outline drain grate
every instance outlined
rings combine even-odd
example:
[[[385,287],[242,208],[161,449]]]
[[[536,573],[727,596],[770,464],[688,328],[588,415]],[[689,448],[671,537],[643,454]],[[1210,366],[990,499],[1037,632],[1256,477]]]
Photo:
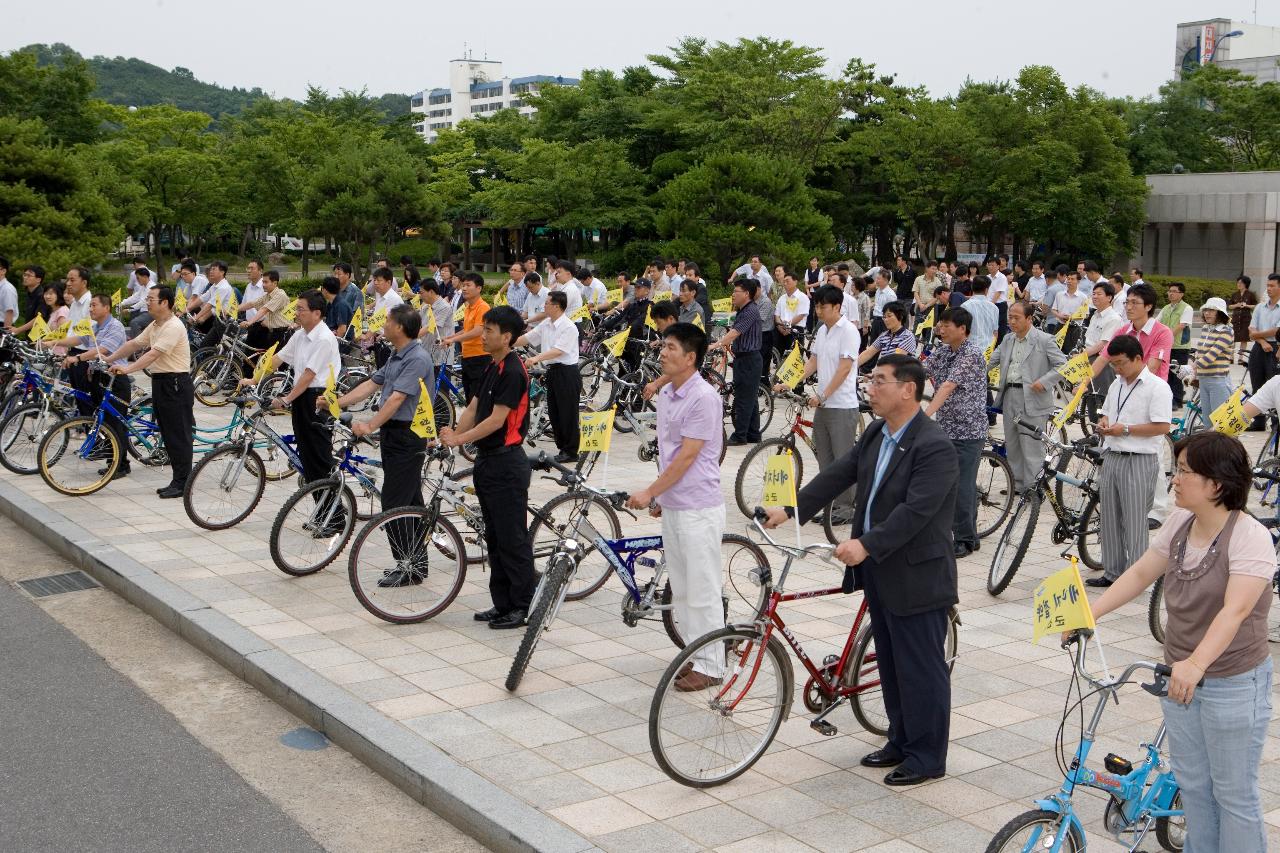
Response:
[[[65,593],[100,588],[98,584],[82,571],[73,571],[66,573],[21,581],[17,582],[30,596],[38,598]]]

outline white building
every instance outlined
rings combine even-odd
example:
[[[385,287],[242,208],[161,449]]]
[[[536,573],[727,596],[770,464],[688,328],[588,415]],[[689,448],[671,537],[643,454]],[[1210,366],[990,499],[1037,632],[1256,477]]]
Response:
[[[578,80],[559,76],[537,75],[513,78],[503,77],[502,62],[466,58],[449,61],[449,83],[448,87],[425,90],[411,97],[411,109],[417,120],[414,126],[427,142],[434,142],[440,130],[454,127],[463,119],[488,115],[501,109],[514,108],[522,115],[531,116],[536,110],[526,103],[525,97],[538,91],[540,86],[548,83],[567,86],[577,85]]]
[[[1177,26],[1174,61],[1175,79],[1201,65],[1212,63],[1225,68],[1231,68],[1254,77],[1260,82],[1280,81],[1280,27],[1272,27],[1220,18],[1193,22],[1181,23]]]

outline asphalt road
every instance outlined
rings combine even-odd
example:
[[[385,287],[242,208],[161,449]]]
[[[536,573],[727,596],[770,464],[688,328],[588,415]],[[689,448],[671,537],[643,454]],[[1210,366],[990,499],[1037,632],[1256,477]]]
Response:
[[[50,853],[75,850],[108,853],[177,853],[181,851],[302,853],[322,850],[312,837],[185,730],[171,715],[109,666],[96,653],[7,583],[0,582],[0,850],[9,853]]]

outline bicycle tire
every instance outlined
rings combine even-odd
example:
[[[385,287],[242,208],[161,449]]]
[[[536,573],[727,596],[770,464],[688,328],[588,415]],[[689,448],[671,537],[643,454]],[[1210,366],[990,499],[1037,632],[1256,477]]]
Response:
[[[750,626],[732,626],[702,635],[687,645],[670,663],[657,684],[650,708],[648,728],[651,753],[661,769],[673,780],[688,787],[705,788],[725,784],[749,770],[768,749],[788,715],[794,691],[794,678],[789,656],[778,638],[772,635],[761,650],[762,633]],[[672,687],[686,664],[706,649],[710,655],[725,655],[729,685],[714,685],[702,691],[679,692]],[[725,713],[717,699],[720,692],[735,711]],[[731,748],[742,746],[740,758],[727,757]],[[708,762],[723,759],[721,770],[707,767]],[[729,729],[739,717],[745,722],[730,733]],[[758,668],[752,658],[762,654]],[[708,732],[700,738],[695,727]],[[712,747],[699,745],[710,739]],[[767,714],[763,724],[757,721]]]
[[[1162,817],[1156,819],[1156,837],[1159,844],[1166,850],[1176,853],[1181,853],[1185,845],[1185,813],[1180,817]],[[1176,791],[1170,805],[1170,809],[1183,810],[1180,791]],[[1182,821],[1178,831],[1181,837],[1176,840],[1170,830],[1174,825],[1173,821]]]
[[[315,492],[323,490],[332,491],[338,482],[335,478],[323,478],[305,485],[288,498],[277,514],[269,534],[269,550],[274,564],[282,571],[292,576],[299,577],[309,575],[319,571],[332,562],[346,545],[352,534],[355,520],[355,498],[349,487],[344,484],[337,498],[343,505],[344,517],[342,529],[330,537],[325,552],[317,559],[305,565],[299,565],[289,562],[289,557],[298,555],[299,547],[281,547],[293,544],[283,542],[284,536],[283,527],[291,512],[298,503],[305,499],[312,499]],[[307,538],[317,541],[315,535],[309,533]]]
[[[1156,579],[1152,587],[1148,607],[1148,625],[1153,638],[1162,645],[1165,640],[1165,626],[1166,622],[1163,589],[1163,576]]]
[[[507,691],[514,692],[521,682],[544,628],[548,624],[561,599],[571,568],[568,559],[553,558],[537,587],[527,620],[526,628],[505,681]]]
[[[757,393],[757,407],[760,413],[760,431],[762,435],[766,433],[774,417],[776,408],[774,395],[768,382],[760,382]]]
[[[1012,510],[1015,491],[1013,474],[1006,458],[991,450],[984,450],[979,457],[975,499],[976,509],[976,530],[979,540],[988,537],[1002,526]]]
[[[365,524],[354,538],[348,562],[348,579],[356,598],[367,611],[380,619],[395,624],[410,624],[422,622],[441,613],[455,600],[465,581],[467,564],[463,539],[455,526],[430,507],[404,506],[384,511]],[[422,568],[423,581],[400,587],[379,587],[376,582],[389,570],[383,568],[389,558],[393,567],[400,567],[393,553],[388,554],[390,536],[408,536],[401,548],[414,542],[415,555],[411,556],[402,551],[416,569]],[[426,529],[409,530],[398,534],[391,525],[411,523],[415,517]],[[433,565],[426,565],[432,552],[441,558]],[[372,563],[372,571],[361,572],[362,563]],[[373,580],[372,586],[362,581],[362,576]],[[444,578],[443,585],[433,583]],[[391,601],[400,602],[393,609]],[[373,536],[381,530],[382,536]]]
[[[748,503],[746,490],[748,478],[751,482],[753,490],[758,485],[763,483],[763,466],[757,475],[753,476],[748,473],[752,463],[763,454],[779,453],[785,450],[791,451],[795,465],[795,486],[797,493],[803,482],[803,461],[798,449],[788,436],[765,440],[755,445],[745,456],[739,468],[735,482],[735,497],[739,510],[745,517],[750,518],[755,506],[759,504],[759,494]]]
[[[1077,551],[1082,562],[1090,569],[1094,571],[1100,571],[1104,568],[1101,557],[1101,545],[1100,541],[1101,531],[1100,502],[1099,498],[1091,495],[1080,516],[1080,528],[1077,538]]]
[[[447,394],[438,393],[433,397],[432,409],[438,436],[444,427],[453,427],[456,423],[456,408],[454,403]]]
[[[823,528],[825,537],[830,545],[837,545],[844,541],[841,537],[833,518],[835,504],[834,500],[828,504],[823,513]],[[841,529],[847,525],[841,524]]]
[[[58,493],[69,496],[83,496],[95,493],[111,482],[124,454],[115,433],[92,417],[74,416],[57,423],[42,437],[36,456],[41,477],[48,486]],[[70,485],[71,478],[83,471],[84,484]],[[85,430],[84,441],[77,446],[76,430]]]
[[[259,448],[255,445],[264,466],[264,475],[267,481],[276,482],[286,479],[298,472],[288,454],[273,441],[267,441],[264,447]]]
[[[1057,827],[1064,818],[1059,812],[1047,810],[1030,810],[1015,817],[1005,824],[996,834],[986,849],[985,853],[1020,853],[1024,850],[1034,848],[1039,849],[1043,843],[1040,837],[1044,830],[1033,830],[1028,840],[1015,847],[1006,846],[1022,830],[1041,825],[1047,828]],[[1073,824],[1068,829],[1062,853],[1082,853],[1085,849],[1085,842],[1078,828]]]
[[[1022,497],[998,543],[988,572],[987,589],[991,595],[998,596],[1008,587],[1027,552],[1036,527],[1042,498],[1038,491]]]
[[[132,401],[130,405],[130,418],[148,418],[153,427],[144,436],[140,435],[139,425],[132,421],[126,429],[126,450],[134,460],[147,467],[157,467],[168,464],[168,455],[163,445],[162,436],[154,422],[152,399],[150,394],[145,394]],[[154,442],[153,447],[142,443],[143,438]]]
[[[238,389],[240,380],[244,378],[243,366],[238,358],[224,354],[217,354],[207,359],[196,368],[193,374],[194,395],[202,404],[212,407],[221,407],[227,405]]]
[[[745,536],[726,532],[721,538],[721,564],[725,579],[722,585],[722,600],[724,604],[725,626],[749,624],[763,610],[772,591],[771,570],[767,556],[758,545]],[[671,605],[674,600],[669,578],[664,585],[660,601],[665,608],[661,612],[662,623],[669,638],[677,648],[684,648],[686,641],[681,632]],[[731,549],[727,560],[725,550],[727,545]],[[738,554],[747,554],[746,559],[737,559]]]
[[[256,451],[239,444],[228,444],[205,455],[193,469],[185,485],[183,497],[184,509],[189,519],[199,527],[209,530],[223,530],[234,526],[249,516],[256,508],[264,494],[266,483],[263,461]],[[205,510],[196,505],[204,502],[196,496],[202,493],[196,487],[207,476],[215,477],[210,493],[215,494],[220,490],[229,494],[242,477],[250,477],[254,480],[249,492],[249,501],[229,517],[213,520]],[[229,463],[234,467],[230,472],[223,466]],[[229,474],[234,478],[229,484],[227,479]]]
[[[878,665],[875,661],[874,650],[874,635],[869,621],[859,631],[845,672],[841,677],[843,682],[856,688],[878,678]],[[865,730],[880,737],[888,737],[888,717],[884,707],[882,693],[877,686],[854,691],[850,697],[851,710],[860,726]],[[958,654],[958,629],[960,621],[956,607],[952,606],[949,610],[943,650],[949,673],[953,671]]]
[[[608,539],[622,538],[620,521],[617,513],[607,500],[589,492],[575,491],[557,496],[533,512],[534,519],[528,532],[536,566],[540,560],[551,557],[566,534],[569,521],[576,517],[583,502],[589,505],[588,516],[596,509],[603,514],[606,523],[601,525],[599,517],[592,519],[592,525]],[[594,544],[580,540],[581,555],[570,578],[565,601],[582,600],[597,591],[605,584],[613,570],[607,558],[596,553]],[[558,524],[554,513],[564,505],[572,505],[563,523]],[[539,548],[537,536],[546,530],[551,537]],[[592,565],[584,567],[584,563],[594,555],[599,558],[600,567]]]
[[[0,465],[17,475],[33,475],[39,473],[38,451],[41,440],[51,427],[66,416],[41,400],[21,405],[0,423]]]

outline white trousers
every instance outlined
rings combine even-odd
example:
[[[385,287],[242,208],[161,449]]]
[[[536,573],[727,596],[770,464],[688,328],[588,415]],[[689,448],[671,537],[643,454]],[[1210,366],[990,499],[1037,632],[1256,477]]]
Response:
[[[707,633],[724,627],[724,611],[722,597],[723,583],[721,559],[721,541],[726,522],[725,505],[693,510],[662,510],[662,531],[665,562],[672,590],[674,612],[681,634],[687,643]],[[723,656],[716,653],[716,647],[709,647],[694,658],[694,669],[706,675],[718,678],[723,676],[724,666]]]

